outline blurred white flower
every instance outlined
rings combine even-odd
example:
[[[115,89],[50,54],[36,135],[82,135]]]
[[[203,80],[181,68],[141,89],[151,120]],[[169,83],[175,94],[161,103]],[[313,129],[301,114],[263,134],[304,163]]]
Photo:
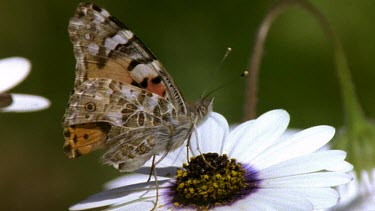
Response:
[[[354,172],[352,172],[353,177],[353,181],[348,184],[340,186],[337,189],[341,196],[340,202],[334,207],[329,210],[334,211],[353,211],[351,210],[360,211],[371,211],[375,210],[375,168],[370,172],[366,171],[362,171],[360,180],[357,178]]]
[[[4,93],[12,88],[16,86],[26,78],[30,71],[31,67],[31,63],[27,59],[19,57],[10,57],[12,58],[1,59],[0,62],[0,112],[25,112],[36,111],[44,109],[49,107],[50,101],[44,97],[32,95],[24,94]]]
[[[349,183],[352,178],[347,172],[352,171],[352,165],[344,160],[346,155],[345,151],[335,150],[317,151],[332,139],[335,129],[329,126],[317,126],[283,137],[289,122],[289,114],[283,110],[274,110],[264,114],[255,120],[248,121],[230,131],[226,119],[219,114],[214,113],[201,125],[197,129],[190,142],[190,155],[194,156],[187,164],[187,155],[186,148],[182,147],[168,154],[158,165],[158,174],[166,177],[158,177],[159,189],[159,195],[156,210],[195,210],[199,209],[222,210],[301,210],[325,209],[333,206],[339,201],[339,193],[331,187]],[[128,174],[106,185],[110,189],[92,196],[70,208],[70,210],[81,210],[106,206],[111,210],[151,210],[156,202],[155,182],[146,182],[149,170],[145,168],[138,171],[147,174]],[[172,169],[176,169],[177,173],[170,173]],[[150,160],[146,165],[151,166]]]

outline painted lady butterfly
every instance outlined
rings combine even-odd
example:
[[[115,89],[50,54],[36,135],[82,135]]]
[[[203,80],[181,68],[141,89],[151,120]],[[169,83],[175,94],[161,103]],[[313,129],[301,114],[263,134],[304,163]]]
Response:
[[[113,166],[121,171],[133,171],[139,168],[155,154],[166,153],[180,146],[190,137],[195,126],[203,121],[212,109],[212,99],[201,99],[192,104],[187,104],[174,81],[149,49],[123,24],[105,10],[92,3],[81,3],[78,7],[75,15],[70,21],[68,31],[74,47],[74,52],[76,60],[76,76],[73,93],[70,98],[63,122],[65,142],[64,151],[71,159],[86,154],[98,148],[103,148],[107,151],[103,156],[104,163]]]

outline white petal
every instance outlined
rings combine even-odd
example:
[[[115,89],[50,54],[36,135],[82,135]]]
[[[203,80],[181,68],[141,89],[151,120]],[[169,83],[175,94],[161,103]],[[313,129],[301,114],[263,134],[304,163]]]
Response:
[[[156,167],[171,167],[169,166],[181,167],[182,165],[182,163],[186,163],[186,152],[187,154],[186,144],[183,144],[182,146],[173,151],[168,152],[168,155],[162,160],[158,163]],[[152,157],[151,159],[147,161],[144,165],[144,166],[151,167],[152,165]],[[155,160],[156,160],[157,163],[163,156],[163,154],[159,154],[161,155],[157,155]]]
[[[326,209],[335,205],[338,203],[340,197],[339,193],[335,190],[331,188],[324,188],[302,189],[298,188],[296,189],[288,189],[288,191],[295,191],[295,193],[307,198],[314,206],[315,209]]]
[[[278,197],[287,194],[293,196],[298,196],[304,199],[309,201],[314,207],[314,209],[325,209],[334,206],[338,201],[340,196],[337,191],[331,188],[273,188],[268,191],[270,191]],[[290,210],[292,209],[287,209]]]
[[[341,167],[347,164],[344,160],[347,154],[343,151],[337,150],[326,151],[318,152],[288,160],[275,165],[260,171],[259,172],[258,177],[263,179],[281,177],[291,175],[305,174],[306,173],[315,172],[323,170],[327,170]]]
[[[122,187],[108,190],[95,194],[80,202],[70,207],[69,210],[82,210],[96,208],[105,206],[114,205],[133,202],[138,203],[138,201],[143,201],[147,200],[154,201],[156,195],[154,183],[141,183]],[[159,181],[159,187],[160,187],[159,191],[164,187],[169,185],[169,183],[164,181]],[[151,187],[150,191],[146,190]],[[163,197],[161,195],[159,199]]]
[[[31,64],[27,59],[19,57],[10,57],[12,58],[8,58],[0,60],[0,93],[4,92],[14,87],[24,80],[29,73],[30,72]]]
[[[197,128],[195,132],[193,132],[190,142],[190,146],[192,151],[196,153],[192,154],[195,156],[199,153],[197,149],[200,149],[201,153],[214,152],[221,154],[224,143],[229,132],[229,126],[225,118],[221,115],[217,113],[212,112],[207,120]]]
[[[252,161],[251,162],[254,168],[260,170],[264,169],[268,167],[287,160],[313,152],[320,148],[330,141],[334,135],[335,131],[333,127],[327,126],[317,126],[302,131],[289,137],[288,139],[273,146],[268,149],[263,153]]]
[[[363,171],[361,174],[361,180],[358,180],[354,172],[351,172],[354,178],[353,181],[346,185],[338,186],[338,190],[341,196],[339,204],[331,209],[332,210],[342,211],[353,210],[366,211],[371,210],[375,210],[375,171],[373,170],[372,172],[373,176],[369,175],[369,172]]]
[[[1,112],[28,112],[41,110],[49,107],[50,105],[50,101],[44,97],[32,95],[22,94],[11,94],[13,101],[11,105],[7,107],[0,109]]]
[[[218,211],[225,211],[230,209],[234,209],[232,207],[228,205],[229,206],[223,206],[215,207],[209,210]],[[242,209],[237,209],[240,210]]]
[[[340,185],[345,184],[351,181],[352,177],[346,173],[334,172],[321,172],[319,173],[310,173],[308,174],[291,176],[276,178],[261,180],[259,186],[263,188],[280,188],[297,187],[301,188],[314,187],[318,188],[327,187],[331,187]]]
[[[126,203],[125,205],[121,204],[114,207],[111,207],[104,210],[108,211],[149,211],[149,210],[151,211],[154,207],[155,200],[146,200],[148,201],[143,201],[132,203]],[[168,206],[158,205],[155,210],[156,211],[170,211],[172,210],[167,207]],[[184,209],[181,209],[181,211],[184,211]]]
[[[290,204],[286,205],[285,209],[277,209],[271,204],[276,203],[276,200],[271,200],[267,198],[269,200],[264,200],[262,194],[267,195],[275,195],[275,199],[285,196],[288,198],[283,198],[280,200],[285,200],[289,201],[293,203],[297,203],[297,207],[299,207],[303,210],[312,210],[312,204],[315,209],[325,209],[334,206],[338,202],[339,196],[338,192],[331,188],[273,188],[271,189],[262,189],[252,194],[246,198],[233,204],[229,206],[215,208],[214,210],[246,210],[295,210],[296,205]],[[302,200],[301,203],[296,199]],[[285,204],[283,201],[280,203]]]
[[[243,199],[239,201],[234,203],[230,208],[232,210],[273,210],[294,210],[292,211],[299,210],[304,211],[313,209],[313,204],[307,199],[299,195],[287,192],[288,188],[281,194],[273,189],[259,189],[254,193]]]
[[[152,210],[152,209],[154,206],[154,200],[147,200],[145,201],[136,202],[134,203],[120,204],[113,207],[106,208],[105,211],[124,211],[128,210],[130,211],[135,210],[133,211],[137,210],[141,211],[146,210]],[[158,211],[162,209],[156,209]]]
[[[244,126],[240,125],[231,132],[228,137],[228,142],[235,145],[231,152],[230,150],[229,156],[238,160],[238,161],[247,163],[266,149],[271,145],[283,134],[287,127],[289,122],[289,114],[284,110],[273,110],[262,115],[254,121],[250,121],[244,124]],[[224,147],[227,148],[227,145]]]
[[[149,176],[149,175],[137,173],[126,173],[126,175],[122,176],[108,182],[104,185],[105,189],[112,189],[129,185],[137,184],[138,183],[143,183],[148,180]],[[158,176],[158,181],[161,181],[170,179],[171,178],[162,177]],[[151,176],[150,181],[154,181],[156,177],[152,176]]]
[[[244,136],[244,132],[245,133],[253,127],[255,123],[255,120],[250,120],[248,121],[236,126],[236,127],[231,130],[224,144],[224,148],[222,154],[226,154],[230,156],[231,157],[232,156],[231,152],[236,150],[236,146],[239,145],[238,140]],[[251,142],[247,142],[246,145],[246,146]]]
[[[296,134],[297,133],[301,131],[301,129],[292,129],[288,128],[277,140],[274,144],[276,144],[283,141],[287,139],[291,136]]]
[[[123,176],[119,177],[104,184],[105,189],[112,189],[128,185],[139,183],[147,181],[148,177],[147,175],[143,174],[132,173],[130,174],[126,174]]]
[[[173,151],[169,152],[167,156],[160,162],[160,166],[158,163],[157,167],[171,167],[169,166],[181,167],[183,163],[187,163],[187,151],[186,144],[185,142],[182,146]]]
[[[329,171],[345,172],[347,172],[352,171],[353,169],[353,165],[345,161],[344,161],[342,162],[341,162],[337,165],[336,166],[332,166],[329,168],[326,169]]]

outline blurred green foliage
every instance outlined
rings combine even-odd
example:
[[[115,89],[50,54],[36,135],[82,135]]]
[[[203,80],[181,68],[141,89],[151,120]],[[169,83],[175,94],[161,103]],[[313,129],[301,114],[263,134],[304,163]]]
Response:
[[[0,10],[0,57],[21,56],[31,59],[33,67],[29,78],[10,92],[43,95],[52,101],[52,107],[42,112],[20,114],[0,113],[0,128],[1,134],[0,151],[0,193],[2,210],[65,210],[72,204],[100,190],[105,182],[122,174],[111,168],[99,163],[100,152],[74,160],[69,160],[62,151],[63,140],[61,122],[70,93],[73,87],[75,61],[67,32],[68,19],[74,14],[78,1],[34,1],[22,0],[16,1],[2,0]],[[220,1],[213,2],[191,1],[145,1],[113,0],[111,1],[96,1],[133,30],[163,63],[181,89],[187,100],[194,100],[200,97],[205,89],[211,90],[231,80],[236,81],[214,93],[214,110],[226,116],[230,123],[241,122],[243,114],[245,80],[236,78],[246,67],[249,58],[257,28],[266,11],[276,1]],[[291,126],[301,128],[319,124],[326,124],[338,127],[343,125],[343,117],[339,91],[333,64],[333,58],[331,45],[324,36],[315,20],[301,10],[296,9],[282,15],[271,30],[267,43],[260,74],[259,113],[276,108],[285,108],[291,115]],[[346,0],[335,0],[329,1],[317,0],[313,2],[326,16],[342,41],[348,57],[359,98],[368,117],[375,118],[375,70],[375,41],[375,12],[375,2],[371,0],[354,1]],[[216,77],[212,77],[227,47],[234,49]],[[213,81],[209,87],[207,81]]]

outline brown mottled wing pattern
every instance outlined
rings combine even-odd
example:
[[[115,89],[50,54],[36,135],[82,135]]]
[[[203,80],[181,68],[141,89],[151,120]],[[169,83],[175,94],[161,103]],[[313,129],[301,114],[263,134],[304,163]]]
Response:
[[[104,146],[108,149],[103,158],[105,163],[112,165],[121,170],[126,171],[133,171],[140,167],[155,154],[168,150],[179,144],[170,142],[172,137],[174,142],[181,142],[186,139],[188,130],[186,127],[181,127],[181,125],[188,125],[188,119],[184,118],[178,118],[176,108],[169,102],[160,96],[145,90],[133,86],[109,79],[88,79],[79,86],[71,97],[64,122],[65,125],[82,125],[110,123],[112,128],[107,131]],[[86,148],[82,148],[78,153],[85,153]],[[86,146],[90,149],[94,148],[96,143],[93,145]],[[174,132],[178,132],[178,136],[174,136]]]
[[[73,125],[97,122],[107,122],[115,126],[122,127],[130,129],[135,128],[154,127],[163,124],[170,124],[175,119],[177,119],[177,112],[175,107],[169,102],[156,94],[133,86],[109,79],[89,79],[84,82],[76,89],[69,102],[64,121],[64,125]]]
[[[75,15],[70,21],[68,30],[72,42],[74,46],[74,51],[77,62],[76,67],[76,75],[75,88],[79,87],[83,82],[90,78],[106,78],[133,85],[145,89],[161,96],[168,100],[178,109],[181,114],[186,114],[186,107],[182,96],[177,86],[161,64],[147,47],[123,24],[105,10],[92,3],[81,3],[78,7]]]

